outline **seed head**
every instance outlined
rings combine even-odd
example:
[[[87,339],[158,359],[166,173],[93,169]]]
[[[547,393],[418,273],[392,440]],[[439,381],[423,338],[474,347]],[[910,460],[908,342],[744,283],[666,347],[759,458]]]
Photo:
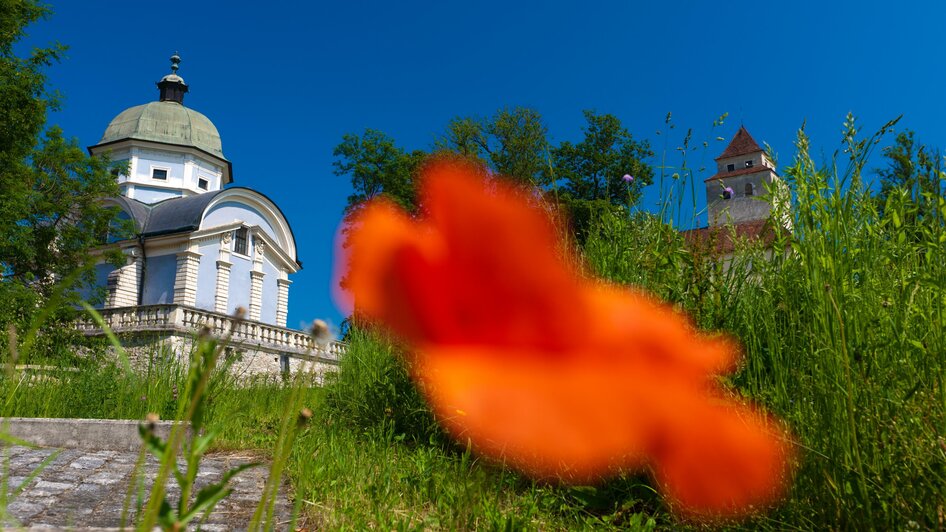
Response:
[[[320,319],[316,319],[312,324],[310,331],[313,338],[318,344],[326,344],[332,340],[331,330],[326,322]]]
[[[305,425],[309,422],[313,415],[313,411],[305,406],[299,413],[297,420],[297,426],[301,427]]]
[[[160,419],[157,413],[150,412],[146,415],[145,420],[145,428],[148,433],[153,434],[155,430],[156,424]]]

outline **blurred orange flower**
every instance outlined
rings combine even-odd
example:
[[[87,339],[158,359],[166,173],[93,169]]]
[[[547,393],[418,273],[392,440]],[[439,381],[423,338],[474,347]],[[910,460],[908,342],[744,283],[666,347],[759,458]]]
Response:
[[[339,265],[346,279],[348,305],[355,304],[358,315],[383,324],[414,347],[413,372],[443,425],[460,441],[470,441],[476,451],[515,466],[537,477],[589,483],[621,470],[650,468],[666,495],[682,513],[729,517],[774,500],[787,479],[790,450],[784,429],[762,413],[727,396],[714,381],[717,375],[735,368],[737,347],[725,337],[700,335],[684,317],[642,293],[585,278],[565,256],[555,228],[533,194],[484,177],[463,164],[439,162],[427,168],[421,194],[424,219],[413,219],[389,202],[375,200],[364,207],[350,224],[348,255]]]

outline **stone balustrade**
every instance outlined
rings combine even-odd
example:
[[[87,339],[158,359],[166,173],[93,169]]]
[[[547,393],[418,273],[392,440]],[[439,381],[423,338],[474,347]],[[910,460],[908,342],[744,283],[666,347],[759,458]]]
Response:
[[[339,358],[345,351],[345,345],[339,342],[317,343],[309,333],[249,320],[239,320],[225,314],[173,304],[162,304],[102,309],[98,311],[107,327],[117,334],[163,333],[183,335],[194,335],[205,325],[213,336],[227,341],[229,347],[288,356],[336,365]],[[89,315],[77,321],[76,327],[87,336],[103,335],[103,330]]]

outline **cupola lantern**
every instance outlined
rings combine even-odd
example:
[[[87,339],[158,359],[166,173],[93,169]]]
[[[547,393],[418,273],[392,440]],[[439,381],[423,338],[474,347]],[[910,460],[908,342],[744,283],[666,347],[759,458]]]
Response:
[[[188,87],[184,80],[177,73],[181,59],[179,55],[176,53],[170,57],[172,73],[163,77],[157,84],[160,92],[160,101],[172,101],[183,105],[184,94],[188,91]]]

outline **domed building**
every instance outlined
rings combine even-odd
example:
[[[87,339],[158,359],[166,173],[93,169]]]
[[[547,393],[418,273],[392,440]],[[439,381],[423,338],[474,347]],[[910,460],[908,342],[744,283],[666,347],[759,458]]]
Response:
[[[122,195],[108,201],[121,209],[120,217],[133,221],[136,237],[110,244],[119,247],[127,259],[118,269],[104,261],[96,267],[97,281],[108,290],[101,312],[111,327],[119,332],[150,331],[185,337],[201,324],[227,335],[234,326],[233,344],[240,348],[282,355],[282,369],[288,369],[288,355],[304,354],[312,348],[307,334],[286,328],[290,276],[301,269],[292,229],[277,205],[261,193],[246,187],[233,187],[233,166],[224,154],[220,134],[212,122],[204,115],[183,105],[188,86],[177,73],[181,57],[173,55],[171,72],[158,82],[159,100],[125,109],[109,123],[100,141],[88,150],[94,155],[106,155],[125,170],[115,172]],[[231,316],[241,307],[246,321],[232,322]],[[96,334],[98,329],[87,323],[87,333]]]

